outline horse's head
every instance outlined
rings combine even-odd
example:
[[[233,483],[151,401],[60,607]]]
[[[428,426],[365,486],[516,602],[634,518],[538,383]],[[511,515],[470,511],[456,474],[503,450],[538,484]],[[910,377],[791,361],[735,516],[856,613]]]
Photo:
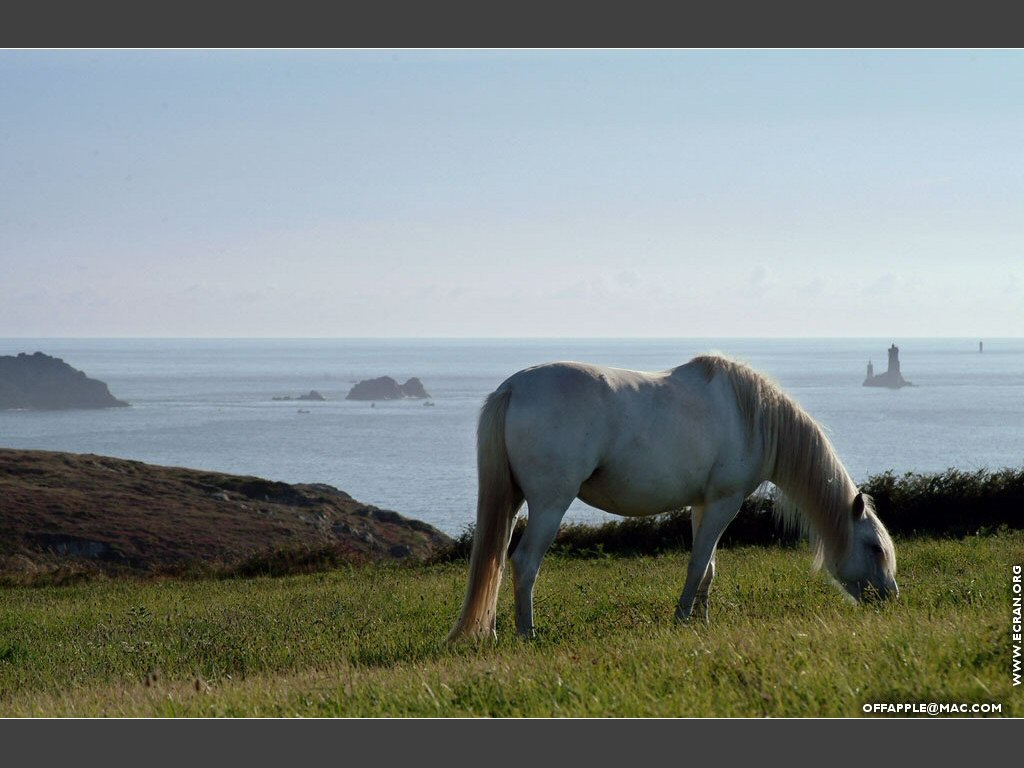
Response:
[[[889,534],[875,513],[870,498],[859,492],[853,502],[851,510],[852,527],[851,538],[845,558],[829,565],[832,575],[852,597],[858,601],[893,598],[898,597],[899,591],[895,578],[896,566],[895,550]]]

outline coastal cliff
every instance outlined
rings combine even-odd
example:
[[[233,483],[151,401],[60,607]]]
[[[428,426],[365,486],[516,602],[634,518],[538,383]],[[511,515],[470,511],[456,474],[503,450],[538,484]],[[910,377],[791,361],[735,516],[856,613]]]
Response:
[[[428,557],[451,541],[448,536],[424,522],[359,502],[344,492],[327,485],[294,485],[260,478],[161,466],[89,454],[0,449],[0,575],[22,572],[31,574],[72,564],[82,571],[172,572],[193,566],[222,572],[259,559],[316,557],[333,562],[390,561]]]

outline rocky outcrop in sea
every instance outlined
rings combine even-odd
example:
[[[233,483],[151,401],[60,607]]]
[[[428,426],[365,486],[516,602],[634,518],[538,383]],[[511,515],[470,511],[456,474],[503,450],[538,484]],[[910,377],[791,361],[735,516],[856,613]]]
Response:
[[[354,385],[346,397],[347,400],[392,400],[408,398],[419,399],[427,399],[430,397],[419,378],[412,377],[404,384],[399,385],[395,379],[387,376],[377,378],[361,381]]]
[[[295,400],[300,401],[325,401],[326,399],[318,390],[310,390],[309,394],[302,394],[297,397],[285,396],[276,396],[272,397],[272,400],[277,401],[291,401]]]

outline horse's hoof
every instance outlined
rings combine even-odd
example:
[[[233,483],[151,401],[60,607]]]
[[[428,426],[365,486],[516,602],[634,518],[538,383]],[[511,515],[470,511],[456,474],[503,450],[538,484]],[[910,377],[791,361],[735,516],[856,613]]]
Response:
[[[690,620],[690,615],[683,612],[677,609],[675,613],[674,619],[676,624],[689,624]]]
[[[497,636],[496,629],[488,629],[486,630],[454,631],[450,633],[446,641],[447,645],[453,647],[467,645],[478,645],[487,641],[494,642],[497,640]]]

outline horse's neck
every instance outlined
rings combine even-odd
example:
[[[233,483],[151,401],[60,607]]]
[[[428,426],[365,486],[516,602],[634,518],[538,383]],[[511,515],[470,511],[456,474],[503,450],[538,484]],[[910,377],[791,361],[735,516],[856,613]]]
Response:
[[[775,420],[766,437],[766,453],[773,456],[769,478],[797,509],[802,526],[810,529],[821,537],[827,548],[834,551],[845,549],[850,532],[849,505],[856,493],[856,487],[821,428],[808,416],[799,411]]]

